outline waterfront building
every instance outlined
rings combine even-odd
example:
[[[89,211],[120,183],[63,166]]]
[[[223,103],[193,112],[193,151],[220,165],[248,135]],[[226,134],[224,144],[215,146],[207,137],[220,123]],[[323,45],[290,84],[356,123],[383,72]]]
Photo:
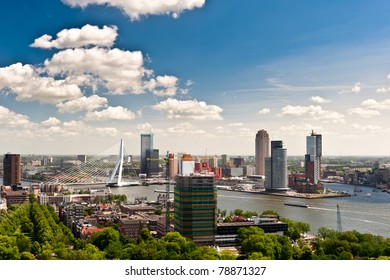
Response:
[[[150,177],[154,175],[158,175],[159,171],[159,149],[147,149],[146,154],[146,170],[147,177]]]
[[[173,153],[169,153],[169,178],[174,178],[178,173],[178,159]]]
[[[221,167],[224,168],[225,168],[227,164],[227,159],[228,161],[227,156],[228,155],[224,154],[221,156]]]
[[[265,158],[265,190],[273,192],[276,191],[287,191],[288,189],[287,184],[288,186],[287,171],[287,150],[283,146],[283,141],[271,141],[271,157]]]
[[[307,181],[313,184],[319,184],[321,180],[321,168],[322,146],[322,134],[317,134],[312,131],[311,135],[306,137],[306,144],[305,167],[305,173]]]
[[[218,157],[216,156],[209,158],[209,164],[210,168],[217,167],[218,167]]]
[[[20,154],[14,154],[8,153],[4,155],[3,164],[3,185],[6,186],[13,186],[20,185],[21,174],[21,170],[20,165],[21,161]]]
[[[256,175],[265,175],[265,159],[270,156],[269,155],[269,137],[268,133],[264,130],[261,130],[257,132],[255,142],[255,169]]]
[[[147,156],[148,150],[154,149],[153,148],[153,134],[141,134],[141,149],[140,158],[141,166],[140,173],[147,174],[147,160],[148,154]]]
[[[183,154],[180,160],[179,159],[178,170],[178,174],[183,175],[190,175],[194,173],[195,167],[195,162],[193,159],[192,155],[188,154]]]
[[[174,190],[174,229],[182,235],[191,239],[196,243],[200,245],[209,245],[213,244],[214,238],[216,231],[217,190],[214,184],[214,177],[209,175],[198,175],[200,174],[187,176],[179,175],[176,178],[176,184]]]
[[[77,160],[78,160],[82,163],[87,163],[87,155],[77,155]]]

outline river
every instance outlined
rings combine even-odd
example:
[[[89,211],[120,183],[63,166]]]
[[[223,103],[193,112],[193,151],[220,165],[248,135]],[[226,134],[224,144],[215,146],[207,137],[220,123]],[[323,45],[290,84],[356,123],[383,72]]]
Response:
[[[223,210],[231,211],[239,208],[248,211],[254,211],[261,213],[266,210],[272,210],[276,212],[281,216],[293,220],[306,222],[311,225],[311,234],[316,234],[319,227],[325,227],[333,229],[337,229],[337,205],[340,205],[341,215],[341,223],[343,231],[354,230],[364,233],[371,233],[386,237],[390,237],[390,194],[376,190],[370,187],[359,186],[358,188],[362,192],[354,192],[355,186],[340,184],[325,184],[326,188],[338,191],[346,191],[353,195],[349,197],[337,197],[331,198],[309,199],[276,196],[251,193],[237,192],[218,190],[217,203],[217,207]],[[147,197],[148,200],[157,200],[158,193],[154,190],[165,190],[165,185],[153,185],[149,186],[137,186],[129,187],[111,188],[113,194],[125,194],[131,202],[137,197]],[[304,203],[309,205],[309,208],[293,207],[284,205],[284,203]],[[89,187],[93,189],[94,185]],[[22,185],[28,184],[23,182]]]
[[[359,186],[358,188],[362,192],[354,192],[355,187],[350,185],[338,184],[326,184],[326,188],[338,191],[344,191],[349,192],[353,195],[349,197],[337,197],[331,198],[309,199],[276,196],[251,193],[237,192],[218,190],[217,203],[217,207],[221,209],[229,212],[238,208],[245,210],[255,211],[261,213],[266,210],[272,210],[280,214],[280,216],[293,220],[306,222],[311,225],[311,234],[316,234],[318,229],[322,227],[337,229],[337,203],[340,207],[341,215],[341,223],[343,231],[354,230],[364,233],[371,233],[386,237],[390,237],[390,194],[382,192],[369,187]],[[156,200],[158,193],[154,192],[155,189],[164,190],[165,186],[158,185],[146,187],[142,186],[136,187],[111,188],[112,192],[118,194],[126,194],[129,201],[133,201],[136,196],[144,196],[151,200]],[[284,203],[304,203],[309,205],[309,208],[293,207],[284,205]]]

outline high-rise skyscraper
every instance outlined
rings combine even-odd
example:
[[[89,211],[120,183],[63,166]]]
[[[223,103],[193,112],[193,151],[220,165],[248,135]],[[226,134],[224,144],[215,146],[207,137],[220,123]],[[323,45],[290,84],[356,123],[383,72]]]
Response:
[[[217,190],[214,184],[214,177],[209,175],[189,175],[191,176],[178,175],[176,178],[176,184],[174,188],[174,221],[175,231],[177,231],[184,236],[193,239],[194,242],[201,245],[209,245],[213,244],[214,238],[216,231]]]
[[[287,150],[283,146],[283,141],[271,141],[271,157],[265,158],[265,187],[266,191],[284,191],[288,190],[287,163]]]
[[[265,175],[265,158],[269,157],[269,137],[268,133],[264,130],[261,130],[257,132],[255,142],[255,156],[256,160],[255,165],[256,170],[255,168],[256,175]]]
[[[5,186],[9,186],[20,185],[21,172],[20,165],[21,161],[20,158],[20,154],[14,154],[8,153],[4,155],[3,164],[3,185]]]
[[[141,134],[141,156],[140,154],[141,168],[140,173],[147,174],[147,159],[150,155],[148,151],[153,149],[153,134],[149,133],[151,134]]]
[[[147,149],[146,154],[146,173],[148,177],[151,177],[153,175],[158,175],[159,171],[159,149]]]
[[[322,134],[317,134],[312,131],[311,135],[306,137],[306,147],[305,164],[305,168],[306,180],[313,184],[318,184],[321,180],[321,168],[322,146]]]

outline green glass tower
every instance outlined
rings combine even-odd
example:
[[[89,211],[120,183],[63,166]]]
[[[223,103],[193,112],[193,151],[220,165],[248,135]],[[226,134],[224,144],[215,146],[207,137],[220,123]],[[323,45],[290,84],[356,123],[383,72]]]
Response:
[[[217,189],[214,185],[214,177],[207,175],[178,175],[176,178],[176,185],[174,189],[174,221],[175,231],[178,231],[182,235],[191,239],[196,243],[200,245],[209,245],[213,244],[216,230]]]

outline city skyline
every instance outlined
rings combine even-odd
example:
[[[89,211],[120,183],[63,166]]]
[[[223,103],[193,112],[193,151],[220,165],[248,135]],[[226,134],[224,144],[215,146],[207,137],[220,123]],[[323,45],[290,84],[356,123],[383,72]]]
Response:
[[[45,0],[35,3],[22,1],[1,4],[0,73],[0,153],[35,154],[98,154],[124,140],[128,154],[139,154],[140,134],[153,133],[155,147],[162,151],[180,152],[201,155],[255,155],[253,140],[258,130],[263,129],[269,133],[269,141],[281,139],[290,156],[305,156],[305,137],[312,129],[324,136],[323,156],[385,156],[390,155],[390,150],[385,141],[390,134],[390,61],[389,18],[390,3],[383,1],[337,1],[317,2],[300,0],[289,3],[282,1],[248,1],[243,4],[235,1],[179,0],[170,5],[163,1],[148,5],[135,5],[136,1],[97,1]]]

